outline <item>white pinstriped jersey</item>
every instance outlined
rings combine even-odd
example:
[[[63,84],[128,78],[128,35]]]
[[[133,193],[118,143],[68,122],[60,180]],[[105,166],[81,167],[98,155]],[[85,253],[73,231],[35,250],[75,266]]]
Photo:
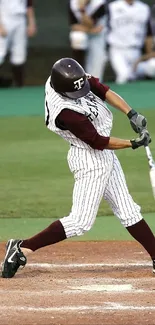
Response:
[[[47,127],[52,131],[58,134],[66,140],[71,144],[75,145],[77,147],[82,148],[91,149],[89,145],[79,139],[73,134],[69,131],[65,130],[60,130],[55,124],[55,120],[59,113],[65,108],[73,110],[82,114],[86,115],[92,123],[99,134],[106,137],[110,135],[112,124],[113,117],[111,111],[107,108],[106,103],[93,93],[91,91],[84,97],[75,100],[62,96],[56,92],[54,90],[50,85],[50,77],[47,81],[45,88],[45,119],[50,121],[49,122]]]
[[[26,14],[27,8],[27,0],[0,0],[0,11],[1,17],[6,17],[11,15]]]

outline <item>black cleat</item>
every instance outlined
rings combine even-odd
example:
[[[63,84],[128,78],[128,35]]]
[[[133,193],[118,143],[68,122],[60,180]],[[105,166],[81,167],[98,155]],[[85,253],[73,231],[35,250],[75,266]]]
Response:
[[[153,272],[155,275],[155,260],[153,260]]]
[[[3,264],[2,265],[2,277],[5,278],[12,278],[15,274],[20,266],[23,266],[23,268],[26,264],[27,260],[25,256],[22,251],[21,252],[20,246],[22,242],[23,241],[19,240],[10,239],[7,244],[6,247],[6,253]]]

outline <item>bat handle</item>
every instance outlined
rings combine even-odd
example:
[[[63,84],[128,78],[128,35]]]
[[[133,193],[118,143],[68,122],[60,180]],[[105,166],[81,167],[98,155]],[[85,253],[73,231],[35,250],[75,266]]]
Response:
[[[149,147],[150,146],[145,146],[145,149],[149,164],[151,170],[153,167],[155,170],[155,163],[153,159],[151,151]]]
[[[150,157],[151,159],[152,156],[149,146],[145,146],[145,150],[148,158]]]

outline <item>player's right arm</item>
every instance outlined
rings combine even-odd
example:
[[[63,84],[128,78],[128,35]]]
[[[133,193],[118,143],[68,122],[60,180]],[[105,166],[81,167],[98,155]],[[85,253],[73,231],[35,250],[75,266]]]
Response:
[[[146,144],[147,139],[148,139],[146,134],[144,133],[135,140],[129,140],[121,139],[113,137],[109,137],[101,136],[97,131],[93,125],[86,116],[77,112],[67,109],[65,109],[61,111],[57,117],[55,122],[57,127],[63,130],[68,130],[78,138],[88,144],[92,148],[98,150],[102,150],[107,149],[114,150],[118,149],[131,148],[135,149],[142,145]]]

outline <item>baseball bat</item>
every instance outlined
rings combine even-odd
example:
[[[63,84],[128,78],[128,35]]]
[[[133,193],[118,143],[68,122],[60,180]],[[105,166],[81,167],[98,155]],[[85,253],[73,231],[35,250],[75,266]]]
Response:
[[[149,173],[150,177],[150,181],[152,189],[154,200],[155,198],[155,162],[154,160],[150,149],[149,146],[145,146],[146,155],[147,155],[148,162],[150,169]]]

